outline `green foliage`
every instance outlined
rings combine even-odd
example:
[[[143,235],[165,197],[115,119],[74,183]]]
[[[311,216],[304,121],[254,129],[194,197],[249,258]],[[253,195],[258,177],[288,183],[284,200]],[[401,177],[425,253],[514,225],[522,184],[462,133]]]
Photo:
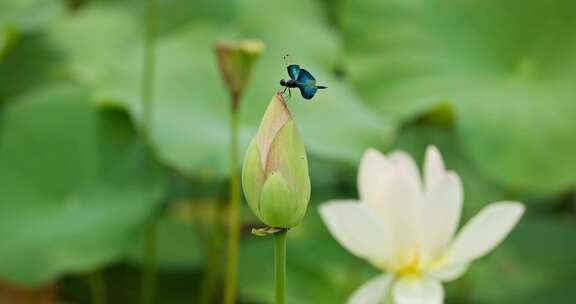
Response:
[[[64,10],[64,5],[62,1],[54,0],[2,0],[0,3],[0,62],[2,62],[3,58],[17,42],[22,35],[37,31],[54,19],[63,14]]]
[[[457,136],[466,153],[484,174],[512,189],[549,195],[576,185],[576,163],[570,160],[576,153],[576,125],[573,118],[576,114],[576,90],[573,84],[573,75],[576,68],[576,41],[572,33],[576,25],[574,14],[576,3],[568,0],[538,1],[443,1],[364,1],[345,1],[342,17],[343,30],[349,54],[348,66],[352,80],[363,97],[377,108],[401,121],[406,121],[425,112],[439,102],[449,101],[456,110]]]
[[[280,88],[278,80],[288,77],[282,57],[288,53],[327,87],[307,103],[295,93],[288,102],[295,124],[304,141],[310,162],[311,204],[302,224],[288,233],[288,303],[343,303],[349,294],[377,272],[371,266],[347,253],[328,233],[317,215],[317,205],[328,199],[357,197],[355,181],[359,158],[368,146],[384,150],[405,149],[421,161],[427,144],[437,144],[446,159],[446,165],[461,175],[465,191],[465,218],[486,204],[499,199],[525,200],[529,212],[509,238],[491,256],[473,265],[466,277],[447,285],[447,303],[570,303],[576,296],[572,286],[576,279],[573,235],[576,230],[574,195],[576,183],[576,87],[574,83],[576,72],[576,3],[572,0],[479,0],[457,1],[435,0],[300,0],[279,2],[263,0],[158,1],[158,35],[152,131],[149,150],[143,145],[141,101],[144,5],[140,0],[59,1],[55,0],[0,0],[0,279],[26,286],[37,286],[124,261],[140,264],[143,223],[161,209],[160,202],[192,201],[187,221],[166,211],[158,224],[159,264],[163,276],[179,278],[158,289],[166,303],[195,302],[206,266],[222,257],[207,256],[218,246],[217,231],[226,195],[225,179],[228,171],[229,112],[230,102],[214,53],[214,44],[223,40],[259,39],[266,45],[240,103],[241,152],[255,134],[270,95]],[[271,303],[273,240],[246,235],[242,238],[239,279],[240,300],[244,303]],[[244,205],[243,232],[259,225]],[[133,303],[133,295],[110,292],[110,297],[120,303]],[[195,280],[183,283],[179,276]]]
[[[225,38],[244,37],[261,39],[267,47],[256,67],[251,84],[241,102],[241,152],[245,149],[258,124],[271,92],[279,88],[278,81],[287,77],[281,58],[288,50],[321,79],[330,84],[330,90],[316,98],[314,103],[292,106],[299,126],[303,131],[304,139],[311,154],[354,163],[368,146],[382,146],[389,141],[391,127],[387,120],[372,113],[359,101],[345,84],[330,76],[330,72],[338,63],[336,54],[337,40],[328,27],[317,20],[318,7],[308,1],[287,2],[282,14],[262,14],[258,12],[277,10],[276,5],[263,1],[243,1],[240,7],[227,10],[214,10],[203,18],[191,20],[164,33],[158,39],[157,93],[155,97],[153,143],[161,159],[171,166],[190,175],[201,175],[207,178],[222,178],[227,170],[227,149],[228,138],[227,115],[229,101],[218,71],[212,48],[215,43]],[[136,121],[140,121],[139,97],[140,92],[141,47],[138,24],[139,19],[133,17],[134,7],[94,4],[56,25],[50,33],[51,37],[70,58],[68,65],[77,77],[93,87],[100,103],[117,105],[128,109]],[[312,21],[308,28],[294,28],[278,34],[277,29],[289,29],[294,24],[304,23]],[[220,14],[232,14],[229,24],[218,24]],[[86,43],[77,43],[85,35],[96,38]],[[99,24],[97,20],[106,20],[106,24]]]
[[[20,32],[34,31],[39,29],[48,22],[58,16],[64,13],[64,4],[62,1],[52,0],[3,0],[0,4],[0,26],[11,26],[15,28]]]
[[[66,272],[80,272],[92,270],[106,264],[124,254],[142,224],[158,206],[162,191],[161,173],[157,165],[148,159],[143,146],[135,135],[126,116],[115,112],[96,112],[90,104],[86,90],[78,86],[63,85],[50,87],[33,92],[10,105],[3,114],[0,138],[0,191],[1,195],[0,212],[0,230],[2,234],[0,265],[0,276],[13,282],[28,285],[37,285],[56,278]]]
[[[158,220],[157,229],[156,228],[158,243],[158,263],[161,268],[165,270],[172,271],[193,270],[201,265],[203,256],[199,225],[186,220],[186,217],[179,216],[177,212],[168,212],[165,216]],[[137,265],[143,263],[144,259],[143,255],[144,241],[143,239],[132,247],[130,257],[130,261]],[[198,216],[202,214],[199,210],[193,210]]]
[[[539,303],[548,301],[556,303],[570,302],[575,296],[573,285],[576,266],[573,253],[576,249],[576,245],[573,241],[574,229],[574,221],[569,218],[544,216],[530,217],[517,227],[518,231],[511,236],[506,247],[498,251],[492,256],[475,267],[467,278],[470,284],[467,294],[463,295],[469,301],[483,303]],[[506,282],[507,288],[502,288],[502,282]],[[496,272],[499,280],[494,280]]]

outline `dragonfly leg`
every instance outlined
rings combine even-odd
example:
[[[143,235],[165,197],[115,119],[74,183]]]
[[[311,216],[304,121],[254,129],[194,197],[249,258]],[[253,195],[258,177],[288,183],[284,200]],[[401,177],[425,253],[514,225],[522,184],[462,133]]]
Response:
[[[283,95],[284,99],[285,102],[289,102],[287,101],[291,99],[291,90],[288,88],[287,87],[288,91],[288,97],[287,97]]]

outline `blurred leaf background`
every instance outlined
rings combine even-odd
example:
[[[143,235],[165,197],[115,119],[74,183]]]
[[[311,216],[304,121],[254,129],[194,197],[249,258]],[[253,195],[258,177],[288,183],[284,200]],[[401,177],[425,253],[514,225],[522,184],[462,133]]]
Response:
[[[221,40],[260,39],[267,45],[241,103],[241,151],[245,149],[279,80],[287,77],[282,57],[287,53],[329,87],[308,103],[295,96],[288,102],[309,153],[312,184],[312,203],[304,223],[291,234],[288,247],[288,302],[293,303],[343,303],[348,295],[377,270],[349,254],[332,239],[318,217],[316,206],[327,199],[356,197],[356,167],[364,150],[371,146],[386,151],[405,149],[421,161],[426,145],[436,144],[446,157],[447,166],[460,174],[465,185],[465,218],[493,200],[510,199],[525,201],[529,210],[518,227],[495,253],[474,265],[466,276],[448,285],[447,303],[571,303],[576,300],[576,4],[571,0],[296,0],[283,2],[259,0],[159,0],[154,118],[149,150],[145,148],[140,104],[145,2],[133,0],[0,0],[0,303],[90,303],[88,283],[92,273],[102,273],[109,303],[137,303],[144,230],[149,218],[158,218],[158,303],[199,303],[209,265],[222,265],[223,241],[218,230],[227,196],[228,97],[217,67],[212,45]],[[272,303],[272,241],[248,234],[257,223],[244,204],[239,279],[240,303]]]

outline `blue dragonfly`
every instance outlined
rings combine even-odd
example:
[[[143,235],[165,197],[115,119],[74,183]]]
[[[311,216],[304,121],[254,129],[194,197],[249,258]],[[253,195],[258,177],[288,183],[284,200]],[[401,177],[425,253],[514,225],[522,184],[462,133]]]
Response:
[[[290,97],[291,95],[290,88],[298,88],[300,91],[303,98],[307,99],[311,99],[316,93],[318,89],[325,89],[328,87],[324,86],[316,85],[316,81],[314,77],[306,70],[302,68],[296,64],[288,64],[287,69],[288,73],[291,79],[287,80],[283,79],[280,80],[280,85],[286,88],[284,90],[282,93],[285,93],[287,89]],[[285,60],[288,56],[287,54],[284,58]]]

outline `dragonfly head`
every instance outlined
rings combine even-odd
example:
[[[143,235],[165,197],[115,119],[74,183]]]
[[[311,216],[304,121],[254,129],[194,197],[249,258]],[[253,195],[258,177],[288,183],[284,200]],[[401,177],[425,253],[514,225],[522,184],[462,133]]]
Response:
[[[280,85],[282,86],[286,86],[286,81],[283,79],[280,80]]]

